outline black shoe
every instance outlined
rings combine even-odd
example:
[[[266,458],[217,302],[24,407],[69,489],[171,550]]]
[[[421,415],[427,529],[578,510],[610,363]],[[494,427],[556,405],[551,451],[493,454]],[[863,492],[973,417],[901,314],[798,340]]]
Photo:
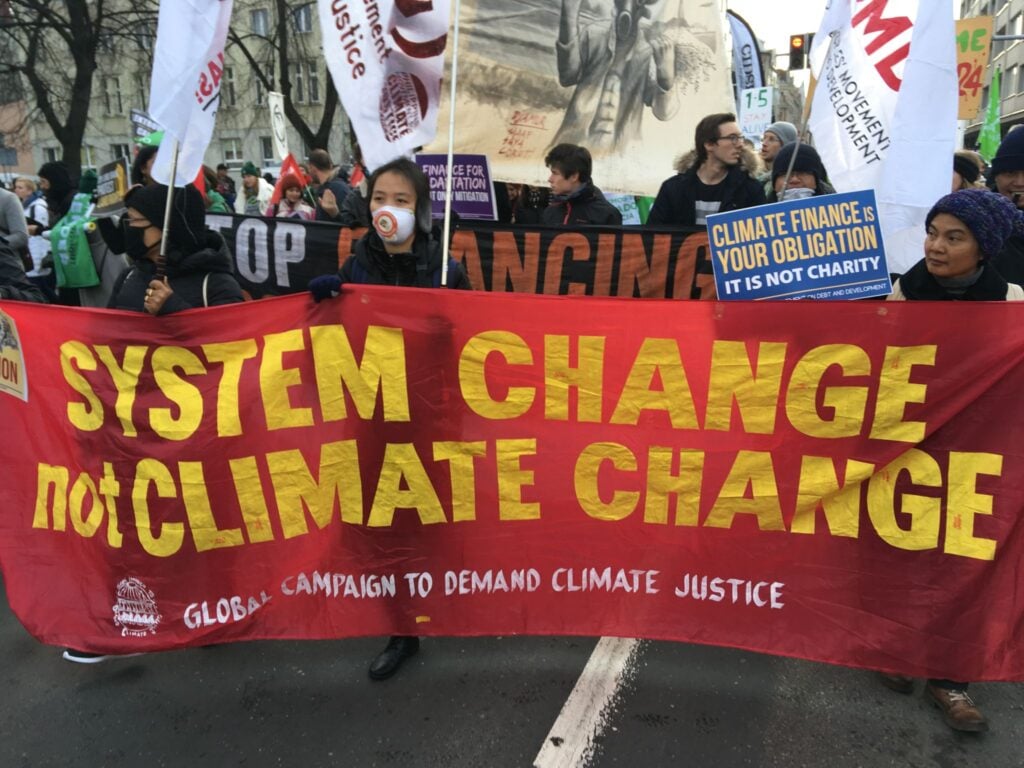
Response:
[[[374,659],[369,668],[369,677],[374,680],[383,680],[391,677],[397,672],[404,660],[416,654],[419,649],[419,637],[392,636],[383,651]]]
[[[901,675],[879,672],[878,677],[880,682],[889,689],[902,694],[909,694],[913,692],[914,686],[914,682],[913,678]]]

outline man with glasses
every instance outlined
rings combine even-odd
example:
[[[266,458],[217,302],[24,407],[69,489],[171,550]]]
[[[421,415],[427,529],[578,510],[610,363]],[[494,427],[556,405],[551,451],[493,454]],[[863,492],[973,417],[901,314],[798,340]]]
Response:
[[[744,139],[733,113],[716,113],[703,118],[695,129],[695,149],[681,157],[676,165],[677,175],[663,182],[650,212],[648,226],[706,225],[706,217],[711,214],[763,204],[766,198],[763,187],[752,175],[756,165],[756,156],[744,147]]]

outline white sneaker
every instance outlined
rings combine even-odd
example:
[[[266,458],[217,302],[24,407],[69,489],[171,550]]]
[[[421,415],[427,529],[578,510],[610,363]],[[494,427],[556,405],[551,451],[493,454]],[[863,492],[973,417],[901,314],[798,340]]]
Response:
[[[62,658],[66,661],[83,664],[93,664],[103,662],[112,659],[122,659],[142,655],[141,653],[119,654],[97,654],[68,648],[63,651]]]

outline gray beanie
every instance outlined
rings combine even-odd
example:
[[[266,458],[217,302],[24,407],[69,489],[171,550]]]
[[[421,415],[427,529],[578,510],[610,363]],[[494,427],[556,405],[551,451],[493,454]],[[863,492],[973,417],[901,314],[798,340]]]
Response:
[[[765,130],[766,133],[770,132],[776,135],[781,141],[783,145],[797,141],[797,129],[795,125],[789,122],[783,121],[778,121],[769,125]]]

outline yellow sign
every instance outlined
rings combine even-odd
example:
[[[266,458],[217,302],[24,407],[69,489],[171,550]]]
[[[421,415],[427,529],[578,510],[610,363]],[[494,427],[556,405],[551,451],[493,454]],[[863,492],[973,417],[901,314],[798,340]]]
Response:
[[[28,398],[27,375],[19,337],[14,320],[0,309],[0,392],[6,392],[27,402]]]
[[[978,116],[984,79],[983,75],[988,64],[992,44],[993,16],[983,16],[958,20],[956,24],[956,35],[959,89],[959,100],[958,119],[973,120]]]

